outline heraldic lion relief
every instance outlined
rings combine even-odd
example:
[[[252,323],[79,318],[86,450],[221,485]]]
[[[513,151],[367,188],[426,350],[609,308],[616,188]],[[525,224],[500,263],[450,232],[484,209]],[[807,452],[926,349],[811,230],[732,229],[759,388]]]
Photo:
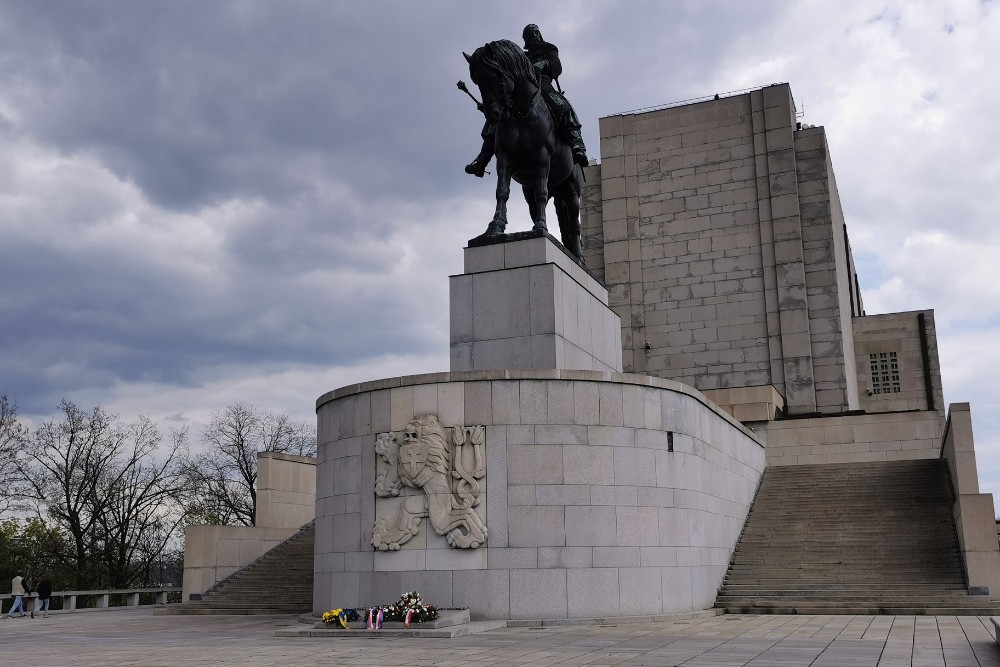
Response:
[[[485,476],[485,461],[483,451],[485,440],[485,427],[444,427],[435,415],[425,414],[417,416],[407,424],[402,434],[403,445],[399,444],[399,433],[378,433],[375,444],[376,458],[375,494],[379,498],[402,497],[395,503],[376,501],[376,518],[373,531],[372,546],[381,551],[397,550],[419,533],[423,517],[428,517],[435,531],[446,538],[452,548],[474,549],[484,544],[487,538],[487,528],[475,511],[481,500],[481,481]],[[423,491],[423,495],[407,493],[404,487]]]

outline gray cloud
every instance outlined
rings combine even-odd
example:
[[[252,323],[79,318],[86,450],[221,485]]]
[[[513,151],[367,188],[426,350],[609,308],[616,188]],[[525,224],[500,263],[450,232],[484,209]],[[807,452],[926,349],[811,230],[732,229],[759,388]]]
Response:
[[[307,418],[314,397],[340,384],[394,374],[441,370],[447,365],[447,274],[461,271],[461,246],[484,229],[492,210],[493,184],[461,173],[478,148],[481,117],[454,84],[469,77],[461,53],[496,38],[518,39],[524,23],[535,22],[560,49],[566,70],[561,80],[582,119],[591,155],[598,155],[597,119],[603,115],[788,80],[807,123],[825,124],[870,312],[937,307],[942,350],[974,349],[981,359],[1000,330],[996,268],[1000,128],[992,121],[1000,93],[989,84],[1000,41],[1000,19],[990,3],[915,7],[891,0],[841,6],[828,3],[584,1],[542,5],[521,0],[486,5],[445,1],[333,3],[319,1],[122,3],[62,1],[0,4],[0,313],[0,390],[16,398],[27,415],[48,415],[61,397],[153,413],[173,422],[198,419],[234,399],[254,400]],[[987,452],[1000,449],[1000,397],[962,354],[949,354],[944,369],[946,394],[974,402],[978,436]],[[513,228],[526,229],[527,212],[520,201],[512,203]],[[1000,489],[1000,465],[981,461],[993,481]]]

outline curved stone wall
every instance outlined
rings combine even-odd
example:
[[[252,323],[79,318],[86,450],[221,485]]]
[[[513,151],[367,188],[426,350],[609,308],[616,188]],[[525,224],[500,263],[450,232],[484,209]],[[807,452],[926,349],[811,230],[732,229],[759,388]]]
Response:
[[[426,601],[442,607],[469,607],[474,618],[552,619],[645,615],[707,608],[713,604],[764,467],[764,449],[754,435],[692,388],[673,381],[639,375],[578,371],[516,371],[512,370],[430,374],[382,380],[344,387],[317,400],[319,451],[317,489],[314,611],[394,601],[402,591],[418,590]],[[485,427],[485,476],[476,512],[489,531],[484,547],[455,549],[422,518],[423,528],[395,551],[377,551],[371,546],[376,513],[376,442],[380,434],[403,431],[416,415],[435,414],[445,427]]]

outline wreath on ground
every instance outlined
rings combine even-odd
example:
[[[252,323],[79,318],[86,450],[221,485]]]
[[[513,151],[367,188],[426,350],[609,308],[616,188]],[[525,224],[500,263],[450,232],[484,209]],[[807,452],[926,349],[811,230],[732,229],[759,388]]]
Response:
[[[383,620],[390,622],[401,622],[406,624],[430,622],[439,619],[439,610],[432,605],[422,603],[422,597],[415,591],[403,593],[397,601],[391,604],[360,608],[348,609],[336,608],[323,613],[322,620],[326,625],[334,625],[338,624],[347,629],[350,622],[368,619],[377,616],[381,610]]]

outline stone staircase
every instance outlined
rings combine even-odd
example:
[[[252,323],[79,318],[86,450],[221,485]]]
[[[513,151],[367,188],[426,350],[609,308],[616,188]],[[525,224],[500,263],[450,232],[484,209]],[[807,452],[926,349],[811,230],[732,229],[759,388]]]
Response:
[[[292,536],[265,553],[255,561],[218,583],[203,595],[202,599],[168,607],[164,611],[169,614],[298,614],[310,612],[312,608],[315,532],[314,523],[310,522]]]
[[[1000,604],[990,602],[988,594],[969,594],[952,514],[953,493],[946,464],[938,459],[889,462],[773,467],[767,469],[715,605],[731,613],[990,615],[1000,613]]]

